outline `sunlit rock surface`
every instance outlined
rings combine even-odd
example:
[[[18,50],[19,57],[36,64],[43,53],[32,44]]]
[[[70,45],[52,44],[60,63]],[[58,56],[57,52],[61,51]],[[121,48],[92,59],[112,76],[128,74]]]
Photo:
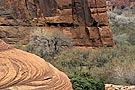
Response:
[[[39,57],[30,53],[28,53],[24,51],[16,49],[11,47],[3,41],[1,39],[0,42],[0,90],[72,90],[72,86],[69,79],[68,78],[65,74],[54,67],[50,64],[46,62],[46,61]]]
[[[105,90],[135,90],[135,86],[130,86],[126,85],[128,86],[120,85],[116,85],[110,84],[106,84],[105,86]]]

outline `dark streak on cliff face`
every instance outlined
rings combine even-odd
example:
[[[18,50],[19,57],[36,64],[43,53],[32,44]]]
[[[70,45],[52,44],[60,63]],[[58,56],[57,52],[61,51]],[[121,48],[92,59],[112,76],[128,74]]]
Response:
[[[5,13],[0,13],[0,25],[3,26],[21,26],[30,27],[34,26],[43,27],[51,27],[52,29],[57,28],[66,29],[71,36],[72,34],[73,40],[71,41],[75,42],[74,46],[85,46],[96,47],[109,46],[113,46],[113,42],[112,35],[111,31],[109,27],[109,23],[106,11],[107,11],[106,6],[106,0],[58,0],[18,0],[20,1],[12,0],[3,0],[3,3],[0,9],[1,10]],[[10,10],[10,12],[7,12],[7,10]],[[70,30],[68,29],[69,27],[70,29]]]

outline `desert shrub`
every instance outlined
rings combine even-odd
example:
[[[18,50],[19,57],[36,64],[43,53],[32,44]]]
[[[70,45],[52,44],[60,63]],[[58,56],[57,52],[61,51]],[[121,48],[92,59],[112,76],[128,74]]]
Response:
[[[131,56],[123,57],[123,56],[118,58],[114,58],[114,59],[111,64],[111,70],[114,72],[112,74],[113,78],[112,76],[111,82],[117,84],[124,84],[122,85],[129,84],[133,84],[131,85],[135,84],[135,80],[134,79],[135,75],[134,71],[135,73],[134,69],[135,71],[134,62],[135,64],[134,58],[135,58],[132,54]]]
[[[131,32],[129,35],[128,42],[132,44],[133,45],[135,45],[135,32]]]
[[[124,34],[117,35],[113,35],[113,38],[116,44],[117,43],[121,44],[124,43],[122,44],[127,43],[128,43],[129,37],[130,36],[126,33],[122,33]]]
[[[122,13],[122,9],[118,9],[113,12],[119,15],[122,15],[123,11]]]
[[[16,44],[12,47],[23,50],[24,49],[22,45],[20,44]]]
[[[111,49],[103,48],[102,49],[93,51],[91,49],[89,52],[88,63],[91,68],[94,67],[103,67],[105,63],[109,62],[111,59],[112,58],[111,53]]]
[[[99,79],[97,79],[92,76],[88,73],[80,72],[82,73],[75,73],[72,75],[70,77],[73,87],[74,90],[104,90],[104,84],[103,80]]]
[[[133,78],[134,77],[134,73],[132,72],[135,72],[134,65],[133,65],[135,61],[135,55],[134,57],[135,50],[135,46],[127,44],[116,44],[114,48],[109,50],[108,49],[108,54],[107,56],[108,62],[104,63],[104,66],[102,67],[95,67],[91,68],[90,72],[94,75],[99,76],[103,78],[104,78],[105,82],[107,83],[122,84],[135,84],[135,82]],[[103,53],[107,51],[105,50],[107,49],[103,50]]]
[[[135,21],[135,17],[133,16],[129,17],[131,16],[126,16],[122,14],[123,15],[119,15],[116,13],[112,12],[108,12],[108,14],[110,21],[111,26],[115,25],[113,26],[117,25],[115,26],[120,26],[116,28],[123,27],[128,28],[126,27],[127,26],[132,28],[134,28],[132,26],[135,24],[134,19]],[[124,25],[125,25],[127,25],[125,26]]]
[[[135,6],[131,9],[133,14],[134,16],[135,14]]]
[[[54,30],[50,31],[50,30],[48,31],[40,29],[35,31],[31,34],[30,40],[28,45],[27,50],[28,51],[37,55],[47,60],[50,58],[54,57],[54,55],[61,51],[66,47],[68,47],[72,45],[70,41],[70,38],[68,38],[64,35],[63,34],[62,32],[57,30],[57,31]]]
[[[100,67],[98,68],[104,67],[105,64],[112,60],[112,58],[113,58],[118,55],[117,54],[114,50],[105,48],[98,50],[94,50],[94,51],[90,49],[90,50],[83,52],[85,51],[77,50],[68,50],[61,52],[54,57],[56,58],[52,59],[55,61],[52,61],[53,66],[54,65],[61,70],[69,74],[75,72],[87,71],[91,72],[91,69],[95,67]]]
[[[55,61],[52,61],[52,64],[61,70],[67,73],[67,74],[71,74],[75,72],[81,72],[86,65],[87,67],[87,61],[85,60],[87,60],[85,56],[84,58],[83,52],[82,52],[79,50],[73,50],[70,49],[63,51],[59,53],[55,56],[53,60]]]
[[[134,39],[134,35],[133,35],[135,32],[135,27],[134,29],[135,23],[135,17],[133,16],[124,16],[124,14],[119,15],[116,13],[112,12],[108,12],[109,17],[110,21],[110,25],[112,29],[113,33],[113,36],[116,43],[124,43],[122,44],[127,43],[134,45],[135,40]]]

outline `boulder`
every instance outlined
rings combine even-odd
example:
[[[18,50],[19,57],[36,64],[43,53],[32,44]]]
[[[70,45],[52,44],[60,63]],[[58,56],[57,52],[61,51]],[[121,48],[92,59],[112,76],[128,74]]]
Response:
[[[14,48],[5,43],[4,41],[0,40],[0,90],[72,90],[72,86],[69,79],[68,78],[65,74],[57,69],[49,63],[47,62],[43,59],[33,54],[20,50]]]
[[[127,86],[121,85],[117,85],[109,84],[105,84],[105,90],[135,90],[135,86],[131,86],[125,85]]]

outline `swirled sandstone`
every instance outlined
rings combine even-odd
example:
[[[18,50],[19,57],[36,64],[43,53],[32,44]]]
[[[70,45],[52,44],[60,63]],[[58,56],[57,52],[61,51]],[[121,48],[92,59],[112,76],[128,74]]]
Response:
[[[46,61],[39,57],[35,55],[28,53],[24,51],[13,48],[6,44],[4,41],[0,40],[0,90],[72,90],[72,86],[69,79],[68,78],[64,73],[60,71],[50,64],[46,62]]]

